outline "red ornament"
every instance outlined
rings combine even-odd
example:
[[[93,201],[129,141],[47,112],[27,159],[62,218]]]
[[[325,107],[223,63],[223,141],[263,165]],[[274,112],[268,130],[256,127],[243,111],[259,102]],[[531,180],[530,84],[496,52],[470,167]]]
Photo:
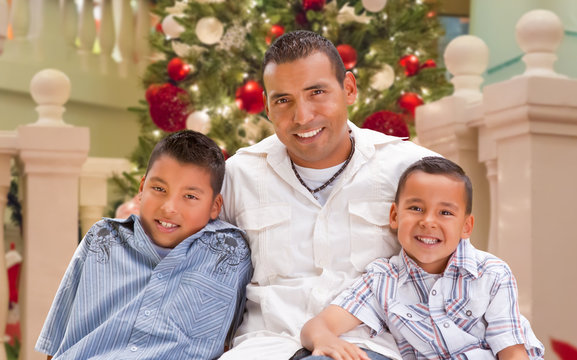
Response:
[[[230,156],[226,149],[225,148],[221,148],[221,150],[223,154],[225,160],[227,160]]]
[[[303,3],[303,9],[306,11],[311,10],[316,11],[320,11],[324,8],[326,1],[327,0],[303,0],[302,5]]]
[[[268,33],[268,34],[265,39],[266,43],[269,45],[278,37],[284,34],[285,30],[283,26],[276,24],[271,27],[271,28]]]
[[[153,122],[162,130],[168,132],[175,132],[186,128],[186,120],[188,116],[193,110],[188,94],[186,91],[169,83],[163,84],[153,84],[149,86],[146,92],[146,99],[149,105],[149,112]]]
[[[403,67],[405,71],[406,76],[412,76],[418,73],[420,66],[418,57],[414,55],[407,55],[402,57],[399,61],[399,65]]]
[[[182,61],[182,59],[175,57],[168,63],[167,67],[167,71],[170,78],[175,81],[181,81],[185,79],[189,75],[191,71],[191,66],[188,64]]]
[[[436,16],[436,12],[434,11],[429,11],[426,16],[428,17],[426,18],[432,18]]]
[[[577,348],[570,344],[566,342],[560,341],[555,339],[551,339],[551,344],[554,352],[558,355],[561,360],[572,360],[577,359]]]
[[[346,69],[349,70],[353,68],[356,65],[357,61],[357,53],[355,49],[350,45],[346,44],[341,44],[336,47],[339,54],[340,55]]]
[[[390,111],[386,111],[382,110],[374,113],[367,117],[361,127],[381,132],[388,135],[406,138],[408,139],[410,134],[408,126],[401,115]]]
[[[306,12],[304,11],[300,11],[296,13],[295,17],[295,21],[298,25],[302,27],[306,27],[309,23],[307,18],[306,16]]]
[[[236,104],[240,109],[252,114],[257,114],[263,111],[264,107],[263,93],[263,89],[258,82],[253,80],[249,80],[242,86],[237,89],[236,94]]]
[[[411,114],[414,118],[415,111],[415,108],[423,104],[423,101],[419,95],[415,93],[409,92],[408,92],[401,95],[398,100],[398,105],[407,112]]]
[[[158,21],[155,26],[155,31],[159,33],[164,34],[164,31],[162,29],[162,22],[160,21]]]
[[[427,59],[420,67],[421,69],[426,68],[436,68],[436,62],[432,59]]]

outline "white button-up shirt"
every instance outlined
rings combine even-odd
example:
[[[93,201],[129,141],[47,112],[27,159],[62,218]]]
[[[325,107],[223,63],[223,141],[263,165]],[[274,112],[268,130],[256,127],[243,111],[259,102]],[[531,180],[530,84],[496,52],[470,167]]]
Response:
[[[253,146],[240,150],[228,160],[223,191],[224,205],[221,217],[247,231],[254,269],[252,283],[247,286],[247,312],[238,333],[237,343],[251,337],[274,334],[291,337],[299,343],[300,331],[306,321],[317,314],[362,273],[367,264],[378,257],[389,257],[401,250],[397,240],[389,231],[389,211],[394,198],[399,177],[408,166],[422,157],[436,154],[411,142],[357,127],[349,121],[349,125],[356,142],[354,156],[345,170],[337,179],[325,205],[321,205],[298,180],[293,172],[285,146],[274,135]],[[369,340],[367,328],[357,328],[346,339],[388,356],[401,359],[391,334]]]

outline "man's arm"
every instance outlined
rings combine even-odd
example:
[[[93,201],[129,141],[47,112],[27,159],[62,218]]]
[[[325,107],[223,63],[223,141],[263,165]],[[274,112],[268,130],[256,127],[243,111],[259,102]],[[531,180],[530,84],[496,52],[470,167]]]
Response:
[[[312,355],[322,355],[329,356],[336,360],[370,360],[365,352],[355,345],[342,340],[338,336],[354,328],[362,323],[360,320],[341,307],[334,305],[330,305],[319,314],[307,322],[304,326],[301,332],[301,341],[303,346],[312,351]]]
[[[529,359],[528,355],[523,344],[518,344],[511,346],[507,347],[498,352],[497,355],[499,360],[524,360]]]

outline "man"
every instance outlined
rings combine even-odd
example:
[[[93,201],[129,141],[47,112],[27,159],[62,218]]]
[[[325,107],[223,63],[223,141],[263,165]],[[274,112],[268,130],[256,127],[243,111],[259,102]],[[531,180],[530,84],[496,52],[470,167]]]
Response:
[[[357,127],[348,120],[347,107],[355,102],[357,92],[355,76],[346,70],[334,45],[318,34],[307,31],[295,31],[279,37],[266,52],[263,62],[265,110],[275,129],[276,134],[253,146],[241,150],[227,161],[227,172],[223,189],[224,205],[222,217],[247,231],[254,269],[252,283],[247,286],[247,310],[233,347],[220,359],[288,359],[301,348],[299,337],[301,327],[361,274],[368,263],[377,256],[391,257],[401,249],[388,227],[389,208],[394,199],[398,179],[405,168],[422,157],[435,154],[410,142]],[[391,334],[369,340],[368,328],[360,327],[343,336],[349,341],[394,359],[401,359]]]

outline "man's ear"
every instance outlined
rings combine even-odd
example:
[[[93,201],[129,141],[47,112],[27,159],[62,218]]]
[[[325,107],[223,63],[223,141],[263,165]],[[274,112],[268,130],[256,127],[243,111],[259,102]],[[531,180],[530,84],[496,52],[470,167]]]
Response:
[[[223,203],[223,199],[221,194],[220,193],[214,198],[210,213],[210,218],[213,220],[217,219],[220,213]]]
[[[345,91],[347,103],[348,105],[352,105],[356,100],[357,96],[357,90],[356,79],[352,72],[348,71],[347,71],[345,75],[345,78],[343,82],[343,87]]]
[[[397,207],[396,203],[393,202],[391,206],[389,218],[390,225],[390,229],[396,231],[398,228],[398,216]]]
[[[268,119],[269,116],[269,109],[267,100],[266,91],[264,91],[262,92],[263,102],[265,106],[265,112]]]
[[[461,238],[464,239],[470,238],[470,236],[473,230],[474,224],[474,216],[471,214],[467,215],[466,214],[465,222],[463,226],[461,234]]]

